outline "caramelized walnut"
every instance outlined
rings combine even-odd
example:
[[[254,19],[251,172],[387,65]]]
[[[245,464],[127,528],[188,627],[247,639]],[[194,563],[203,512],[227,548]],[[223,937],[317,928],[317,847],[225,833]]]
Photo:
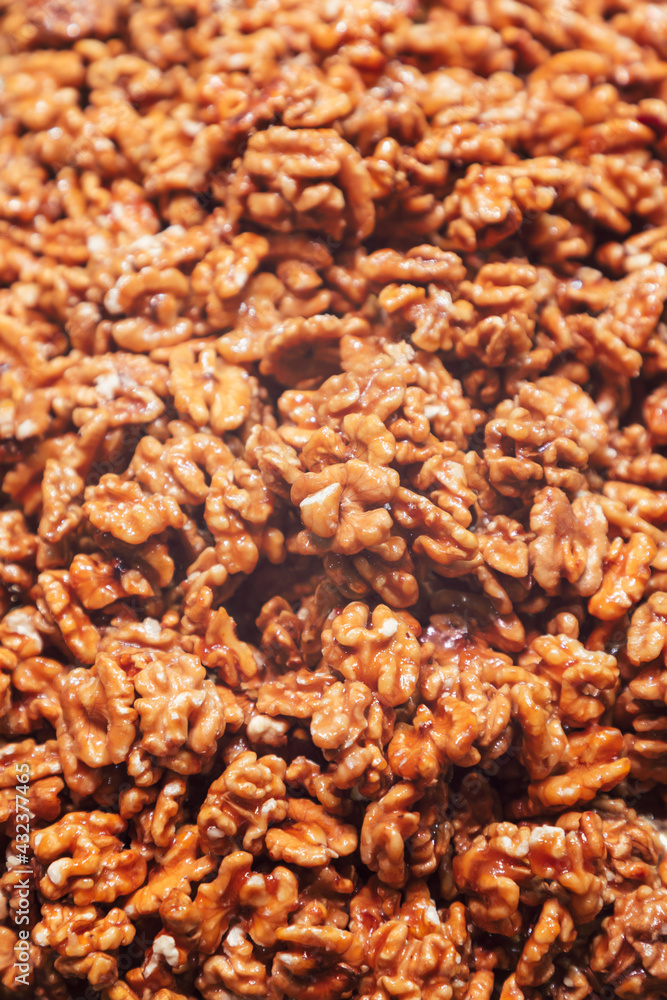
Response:
[[[118,976],[116,959],[111,953],[132,943],[136,931],[121,908],[113,908],[105,914],[94,906],[69,906],[61,904],[47,903],[42,908],[42,919],[32,930],[33,940],[42,947],[52,947],[59,955],[55,963],[56,970],[66,977],[86,978],[97,989],[114,984]]]
[[[41,893],[48,899],[58,899],[70,893],[76,907],[86,907],[95,902],[111,902],[137,888],[144,881],[146,874],[146,861],[133,849],[123,849],[122,842],[117,835],[125,830],[127,824],[117,816],[95,811],[89,813],[72,811],[52,826],[32,835],[32,845],[35,856],[41,864],[48,866],[39,884]]]
[[[332,130],[291,129],[280,126],[274,126],[252,137],[230,185],[229,195],[232,218],[244,217],[257,220],[277,231],[312,230],[323,231],[339,241],[345,236],[354,241],[359,241],[369,234],[374,225],[374,209],[370,194],[370,181],[364,163],[354,149]]]
[[[99,485],[87,487],[83,509],[84,513],[94,527],[110,533],[122,541],[137,544],[162,531],[169,526],[179,528],[183,526],[185,518],[177,503],[171,497],[145,496],[137,482],[123,481],[113,474],[107,474],[100,479]]]
[[[394,470],[372,466],[357,459],[352,459],[344,463],[332,465],[320,473],[305,473],[294,481],[291,492],[291,501],[298,506],[305,529],[298,537],[298,549],[303,554],[316,554],[331,551],[346,554],[355,554],[365,548],[375,546],[387,540],[391,531],[392,519],[384,506],[391,500],[399,485],[399,474]]]
[[[223,734],[226,723],[226,709],[228,702],[223,693],[212,681],[205,680],[206,671],[195,657],[175,650],[172,654],[164,654],[140,670],[133,682],[139,697],[134,704],[142,734],[140,746],[156,757],[169,759],[183,748],[187,751],[183,761],[187,771],[190,767],[186,762],[191,759],[196,771],[200,768],[202,755],[209,756],[214,752],[217,739]]]
[[[198,826],[201,842],[205,849],[216,854],[223,854],[228,850],[233,838],[242,835],[243,850],[260,853],[269,826],[281,822],[287,816],[288,808],[285,798],[285,763],[279,757],[269,756],[258,758],[254,752],[246,752],[238,755],[215,782],[211,786],[198,817]]]
[[[329,629],[323,630],[322,637],[324,662],[351,681],[361,681],[371,689],[377,691],[380,699],[385,705],[394,706],[407,701],[414,692],[419,674],[420,651],[417,640],[422,628],[408,612],[395,612],[383,605],[378,605],[371,614],[367,606],[358,602],[349,605],[334,618]]]

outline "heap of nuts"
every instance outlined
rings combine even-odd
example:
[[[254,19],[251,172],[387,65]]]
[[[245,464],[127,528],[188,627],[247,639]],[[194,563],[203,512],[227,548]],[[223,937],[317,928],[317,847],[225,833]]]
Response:
[[[6,863],[0,876],[0,997],[69,1000],[656,1000],[667,995],[667,865],[660,831],[667,812],[667,10],[666,0],[6,0],[0,19],[0,810]]]

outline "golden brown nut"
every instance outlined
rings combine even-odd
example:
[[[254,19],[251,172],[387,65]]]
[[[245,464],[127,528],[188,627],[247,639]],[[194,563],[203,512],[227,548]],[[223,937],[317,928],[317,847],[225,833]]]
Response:
[[[56,968],[62,975],[88,979],[91,984],[99,988],[113,984],[117,978],[117,967],[115,958],[110,953],[133,942],[136,931],[121,908],[113,908],[105,914],[94,906],[71,907],[66,905],[46,903],[42,909],[42,920],[32,929],[33,940],[41,946],[53,948],[60,956],[56,961]]]
[[[276,231],[309,230],[324,231],[339,241],[345,235],[356,243],[369,234],[374,225],[374,210],[370,195],[370,181],[365,166],[354,149],[332,130],[291,129],[279,126],[274,126],[251,137],[230,187],[229,197],[233,219],[244,217],[259,220]]]
[[[357,846],[357,833],[355,828],[349,824],[342,824],[337,817],[331,817],[321,805],[306,799],[291,799],[287,804],[287,818],[292,821],[268,831],[266,838],[267,851],[274,860],[280,860],[305,867],[317,867],[327,863],[332,859],[346,856],[353,853]]]
[[[211,786],[198,817],[198,828],[202,845],[211,853],[224,854],[228,850],[233,838],[241,835],[244,850],[260,853],[269,826],[280,822],[286,817],[288,808],[285,799],[285,762],[276,756],[257,757],[253,752],[240,753]]]
[[[358,602],[349,605],[334,618],[329,629],[323,631],[322,636],[324,661],[348,680],[361,682],[378,693],[381,702],[390,706],[398,705],[408,700],[415,690],[419,672],[420,652],[417,640],[422,628],[408,612],[393,612],[387,606],[379,605],[370,614],[367,605]]]
[[[223,734],[226,723],[226,701],[213,682],[205,679],[206,672],[197,659],[189,654],[175,652],[163,655],[141,669],[133,682],[139,697],[134,704],[141,733],[141,747],[156,757],[168,759],[182,748],[199,757],[212,754],[217,740]]]
[[[306,473],[295,480],[291,492],[291,500],[297,506],[305,529],[298,537],[299,551],[305,554],[317,554],[331,551],[346,554],[355,554],[365,548],[375,546],[387,540],[393,522],[385,507],[398,489],[399,477],[395,470],[375,467],[355,458],[347,462],[330,466],[320,473]]]
[[[89,670],[78,668],[71,671],[61,680],[60,693],[64,724],[77,757],[92,767],[101,767],[111,763],[119,764],[125,760],[136,734],[137,711],[133,707],[135,696],[134,684],[110,655],[100,654],[95,658],[95,665]]]
[[[144,541],[152,535],[163,531],[167,526],[180,527],[184,524],[184,516],[176,502],[170,497],[145,497],[138,484],[130,481],[123,482],[111,473],[102,477],[98,486],[87,488],[86,501],[83,506],[84,513],[93,525],[103,531],[108,531],[119,539],[134,544]]]
[[[117,816],[94,811],[69,813],[54,825],[32,835],[32,846],[36,857],[46,868],[44,876],[40,881],[40,890],[47,899],[58,899],[70,893],[76,906],[86,906],[95,902],[111,902],[140,886],[146,876],[146,863],[135,850],[125,849],[117,835],[125,830],[126,824]]]

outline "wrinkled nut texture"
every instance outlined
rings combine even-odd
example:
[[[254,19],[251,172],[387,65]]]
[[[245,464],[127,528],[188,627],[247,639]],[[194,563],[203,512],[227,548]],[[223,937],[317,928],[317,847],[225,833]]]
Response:
[[[667,997],[667,723],[667,43],[665,4],[482,0],[274,0],[270,3],[154,0],[7,0],[0,13],[0,749],[0,811],[7,859],[0,880],[0,999],[74,1000],[85,993],[106,1000],[660,1000]],[[31,968],[26,987],[15,957]]]

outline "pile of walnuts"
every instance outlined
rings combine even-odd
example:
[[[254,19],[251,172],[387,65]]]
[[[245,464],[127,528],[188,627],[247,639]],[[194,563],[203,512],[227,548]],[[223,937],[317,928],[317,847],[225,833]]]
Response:
[[[8,0],[0,17],[0,803],[6,863],[0,876],[0,996],[55,1000],[656,1000],[667,995],[667,869],[661,831],[667,808],[667,1],[605,0]]]

